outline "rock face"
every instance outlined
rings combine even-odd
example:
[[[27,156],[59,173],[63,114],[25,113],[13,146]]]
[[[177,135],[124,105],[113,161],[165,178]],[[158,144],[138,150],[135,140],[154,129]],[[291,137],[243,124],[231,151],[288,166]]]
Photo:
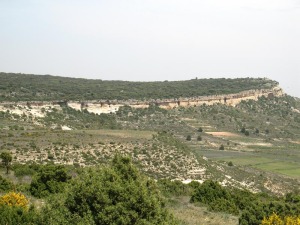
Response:
[[[83,102],[67,102],[68,106],[78,110],[83,110],[85,109],[89,111],[97,114],[104,113],[114,113],[118,111],[119,107],[127,105],[136,108],[146,108],[153,104],[157,105],[164,109],[171,109],[179,107],[186,107],[199,106],[204,104],[208,105],[219,104],[217,103],[226,104],[231,106],[235,106],[244,100],[256,100],[260,97],[264,96],[269,98],[272,97],[278,97],[284,95],[283,90],[278,86],[271,89],[253,90],[246,91],[234,94],[226,95],[202,96],[190,98],[168,99],[155,100],[145,101],[138,101],[134,100],[128,101],[92,101],[81,103]]]
[[[133,108],[146,108],[154,104],[164,109],[171,109],[179,107],[190,107],[204,105],[211,105],[220,103],[232,106],[235,106],[244,100],[256,100],[260,97],[264,96],[269,98],[282,96],[284,93],[282,89],[278,86],[271,89],[250,90],[237,93],[225,95],[201,96],[190,98],[167,99],[139,101],[140,100],[127,100],[123,101],[117,100],[110,101],[106,100],[83,101],[64,101],[42,102],[17,102],[19,103],[8,102],[0,103],[0,110],[3,111],[3,109],[12,105],[28,106],[36,108],[42,108],[52,106],[59,107],[57,106],[66,105],[77,110],[86,110],[92,113],[98,114],[105,113],[113,113],[117,112],[120,107],[125,106],[129,106]]]

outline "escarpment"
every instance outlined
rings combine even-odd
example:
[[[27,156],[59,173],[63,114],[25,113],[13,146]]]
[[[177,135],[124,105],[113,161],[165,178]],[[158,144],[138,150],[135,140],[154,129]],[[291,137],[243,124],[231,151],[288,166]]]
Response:
[[[179,107],[191,107],[203,105],[224,104],[231,106],[235,106],[242,101],[247,100],[257,100],[258,98],[263,96],[268,98],[277,97],[284,95],[283,90],[278,86],[269,89],[251,90],[240,92],[233,94],[216,95],[204,96],[198,96],[186,98],[163,99],[159,99],[145,100],[146,101],[132,99],[130,100],[104,100],[106,99],[99,100],[77,101],[58,100],[56,101],[36,101],[4,102],[0,102],[0,110],[3,111],[10,109],[14,113],[20,114],[22,112],[21,108],[26,107],[31,108],[31,111],[36,111],[34,115],[38,117],[43,115],[39,111],[46,107],[52,107],[58,109],[63,106],[67,106],[80,111],[86,110],[91,113],[99,114],[104,113],[115,113],[120,107],[125,106],[129,106],[135,108],[146,108],[154,104],[164,109],[171,109]],[[13,106],[17,106],[16,108]]]

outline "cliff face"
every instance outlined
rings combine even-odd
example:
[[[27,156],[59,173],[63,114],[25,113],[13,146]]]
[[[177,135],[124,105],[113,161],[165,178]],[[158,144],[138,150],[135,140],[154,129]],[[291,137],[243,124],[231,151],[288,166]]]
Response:
[[[17,105],[21,107],[30,107],[30,108],[38,111],[46,107],[51,107],[58,108],[62,105],[66,105],[74,109],[79,110],[86,110],[92,113],[98,114],[105,113],[115,113],[122,106],[128,105],[134,108],[148,108],[151,104],[155,104],[164,109],[171,109],[179,107],[188,107],[199,106],[204,104],[208,105],[219,104],[217,103],[226,104],[231,106],[235,106],[244,100],[257,100],[259,97],[264,96],[269,98],[274,97],[278,97],[284,95],[283,90],[278,86],[271,89],[252,90],[241,92],[234,94],[225,95],[203,96],[189,98],[167,99],[144,101],[131,100],[125,101],[121,101],[117,100],[111,101],[106,100],[92,101],[86,101],[82,102],[76,101],[32,102],[20,102],[16,103],[8,102],[0,103],[0,111],[8,110],[6,108],[13,105]],[[13,112],[14,110],[11,111],[14,113],[21,113],[22,109],[18,108],[19,112]],[[43,114],[36,113],[37,118]]]
[[[235,106],[244,100],[256,100],[260,97],[264,96],[269,98],[272,97],[278,97],[284,95],[283,90],[278,86],[271,89],[254,90],[246,91],[234,94],[226,95],[202,96],[191,98],[167,99],[148,101],[134,101],[136,100],[128,101],[93,101],[81,103],[79,102],[67,102],[68,106],[78,110],[83,110],[85,109],[89,111],[97,114],[104,113],[113,113],[118,111],[119,107],[127,105],[136,108],[147,108],[150,104],[155,104],[164,109],[171,109],[179,107],[188,107],[199,106],[204,104],[208,105],[219,104],[217,103],[226,104],[231,106]]]

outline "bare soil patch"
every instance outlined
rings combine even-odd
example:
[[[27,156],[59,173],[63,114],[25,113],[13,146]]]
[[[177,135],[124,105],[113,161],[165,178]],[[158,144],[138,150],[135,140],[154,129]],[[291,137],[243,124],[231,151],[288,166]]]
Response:
[[[231,137],[237,137],[241,136],[235,133],[227,132],[207,132],[205,133],[210,134],[214,136],[218,136]]]

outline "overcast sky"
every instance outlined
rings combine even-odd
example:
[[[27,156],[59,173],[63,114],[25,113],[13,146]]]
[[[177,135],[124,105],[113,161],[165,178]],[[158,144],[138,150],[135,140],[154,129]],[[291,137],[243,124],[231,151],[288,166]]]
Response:
[[[139,81],[162,80],[184,80],[196,77],[200,78],[223,77],[229,78],[240,77],[266,77],[279,81],[281,85],[288,94],[300,97],[300,0],[113,0],[0,0],[0,72],[9,72],[43,74],[111,80],[126,80]]]

